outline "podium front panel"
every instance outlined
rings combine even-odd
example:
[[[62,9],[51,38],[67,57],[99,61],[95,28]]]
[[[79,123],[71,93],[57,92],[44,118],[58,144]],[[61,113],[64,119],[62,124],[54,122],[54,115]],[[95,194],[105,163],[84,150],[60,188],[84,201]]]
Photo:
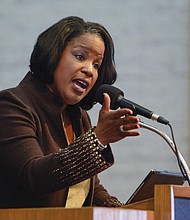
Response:
[[[190,218],[190,198],[175,197],[174,200],[174,208],[175,220],[189,220]]]

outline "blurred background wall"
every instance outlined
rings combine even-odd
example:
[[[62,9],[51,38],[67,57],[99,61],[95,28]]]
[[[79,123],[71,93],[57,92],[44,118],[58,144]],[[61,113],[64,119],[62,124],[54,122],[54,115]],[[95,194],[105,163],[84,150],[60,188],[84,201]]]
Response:
[[[173,127],[176,141],[179,149],[188,164],[190,164],[189,141],[189,68],[190,36],[190,4],[189,0],[158,0],[154,1],[150,0],[98,0],[94,1],[86,0],[58,0],[54,1],[48,0],[0,0],[0,90],[16,86],[24,76],[28,70],[30,55],[37,37],[40,33],[54,23],[64,17],[72,15],[80,16],[87,20],[98,22],[104,25],[112,36],[115,43],[115,52],[116,64],[118,72],[118,79],[115,85],[124,91],[125,97],[138,103],[152,110],[168,119]],[[154,168],[175,171],[179,170],[175,156],[164,140],[153,132],[141,128],[141,137],[127,138],[117,143],[111,145],[115,156],[115,165],[109,169],[100,174],[102,182],[111,194],[116,195],[122,202],[126,201],[134,190],[150,170]],[[168,126],[162,125],[141,117],[143,121],[156,127],[170,136],[170,131]],[[102,107],[98,104],[88,113],[91,115],[93,125],[97,123],[98,110]]]

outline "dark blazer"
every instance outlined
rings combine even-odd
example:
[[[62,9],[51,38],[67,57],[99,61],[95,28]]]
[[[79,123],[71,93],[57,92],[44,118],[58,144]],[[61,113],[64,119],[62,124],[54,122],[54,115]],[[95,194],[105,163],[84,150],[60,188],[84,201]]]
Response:
[[[91,125],[88,113],[77,106],[69,106],[67,110],[77,138],[73,143],[68,146],[64,132],[61,117],[63,106],[62,101],[53,95],[49,89],[29,72],[17,87],[0,92],[0,207],[12,208],[19,207],[60,207],[65,205],[68,189],[68,187],[91,177],[91,185],[89,194],[84,205],[106,205],[106,201],[108,201],[112,198],[100,183],[97,174],[111,166],[114,160],[111,150],[109,146],[104,151],[100,151],[98,142],[91,129]]]

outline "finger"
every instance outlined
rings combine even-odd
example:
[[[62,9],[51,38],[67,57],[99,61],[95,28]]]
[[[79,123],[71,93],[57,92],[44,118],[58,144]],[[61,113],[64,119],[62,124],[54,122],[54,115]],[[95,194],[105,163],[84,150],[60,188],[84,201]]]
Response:
[[[135,116],[125,116],[127,117],[122,117],[121,119],[124,124],[127,123],[137,123],[141,120],[137,117]]]
[[[140,132],[136,131],[128,131],[124,133],[127,135],[125,136],[139,136],[140,134]]]
[[[136,136],[140,135],[140,132],[136,130],[132,130],[135,129],[139,128],[139,126],[138,125],[130,127],[130,129],[127,127],[123,125],[122,124],[119,128],[120,132],[123,133],[124,136]]]
[[[125,108],[124,108],[114,111],[113,116],[115,119],[123,117],[124,119],[126,115],[127,116],[134,114],[133,113],[133,111],[131,109]]]
[[[127,132],[135,129],[139,129],[140,127],[141,126],[137,123],[133,124],[135,123],[132,123],[130,124],[121,125],[120,127],[120,131],[125,132]]]
[[[104,99],[102,107],[100,111],[109,112],[110,110],[110,101],[111,103],[109,95],[106,93],[103,94],[104,98]]]

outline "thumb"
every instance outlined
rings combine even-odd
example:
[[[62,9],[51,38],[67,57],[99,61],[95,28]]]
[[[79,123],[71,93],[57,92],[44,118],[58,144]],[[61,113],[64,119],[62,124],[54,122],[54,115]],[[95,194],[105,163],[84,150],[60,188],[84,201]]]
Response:
[[[104,98],[103,104],[101,110],[101,111],[108,112],[110,111],[110,103],[111,101],[109,95],[106,93],[103,94]]]

